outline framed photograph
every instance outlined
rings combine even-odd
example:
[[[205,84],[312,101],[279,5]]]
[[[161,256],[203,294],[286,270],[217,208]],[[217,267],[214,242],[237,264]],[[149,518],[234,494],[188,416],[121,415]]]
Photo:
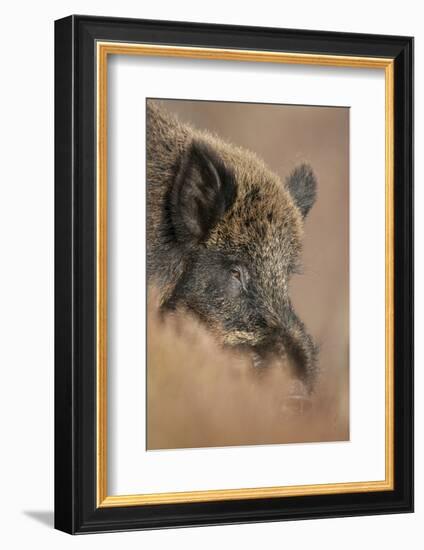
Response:
[[[413,511],[413,38],[403,37],[76,16],[55,22],[55,527],[72,534],[125,530],[405,512]]]

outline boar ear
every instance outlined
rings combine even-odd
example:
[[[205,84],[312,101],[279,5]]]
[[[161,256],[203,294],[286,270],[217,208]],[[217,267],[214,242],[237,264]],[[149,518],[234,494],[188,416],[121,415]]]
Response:
[[[169,210],[174,233],[178,241],[188,244],[198,243],[205,240],[227,210],[234,202],[236,194],[236,187],[233,174],[212,147],[202,141],[193,141],[183,156],[178,174],[170,192],[169,201]]]
[[[303,217],[307,215],[314,203],[316,198],[316,193],[317,183],[316,178],[312,169],[308,164],[302,164],[294,169],[287,179],[286,181],[286,185],[295,203],[301,212]]]

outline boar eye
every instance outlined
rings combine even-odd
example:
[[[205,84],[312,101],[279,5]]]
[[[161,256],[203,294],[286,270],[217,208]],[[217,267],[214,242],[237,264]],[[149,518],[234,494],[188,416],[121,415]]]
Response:
[[[231,276],[238,281],[241,282],[242,278],[240,270],[237,268],[231,268],[230,271]]]
[[[234,284],[229,286],[234,290],[238,292],[242,289],[247,290],[246,286],[248,281],[249,275],[245,269],[239,266],[234,266],[229,268],[229,274]]]

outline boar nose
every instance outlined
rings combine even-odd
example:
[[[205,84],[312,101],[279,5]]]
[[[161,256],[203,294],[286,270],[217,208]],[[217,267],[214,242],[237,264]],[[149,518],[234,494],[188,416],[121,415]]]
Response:
[[[269,314],[269,310],[263,313],[260,320],[260,328],[266,335],[262,340],[260,345],[256,346],[252,350],[252,362],[255,367],[263,367],[276,359],[285,357],[292,368],[297,378],[302,381],[307,389],[308,393],[312,392],[317,372],[317,348],[312,338],[307,332],[304,325],[294,311],[290,303],[285,302],[283,309],[283,314],[279,316]]]
[[[282,343],[285,351],[292,364],[297,375],[305,384],[309,392],[311,392],[316,378],[317,370],[317,348],[311,336],[307,333],[303,324],[294,314],[289,324],[285,326],[282,332]]]

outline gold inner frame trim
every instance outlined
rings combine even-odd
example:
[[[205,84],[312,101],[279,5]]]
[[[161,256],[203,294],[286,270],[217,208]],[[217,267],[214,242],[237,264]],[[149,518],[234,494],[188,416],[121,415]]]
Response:
[[[97,354],[97,507],[111,507],[232,500],[279,497],[385,491],[394,489],[394,299],[394,140],[393,136],[394,120],[394,60],[389,58],[378,58],[224,49],[174,46],[98,41],[96,45],[97,63],[97,213],[97,337],[96,347]],[[109,55],[131,55],[275,63],[358,68],[384,69],[385,75],[385,286],[385,480],[374,481],[233,489],[109,496],[107,492],[107,63]]]

